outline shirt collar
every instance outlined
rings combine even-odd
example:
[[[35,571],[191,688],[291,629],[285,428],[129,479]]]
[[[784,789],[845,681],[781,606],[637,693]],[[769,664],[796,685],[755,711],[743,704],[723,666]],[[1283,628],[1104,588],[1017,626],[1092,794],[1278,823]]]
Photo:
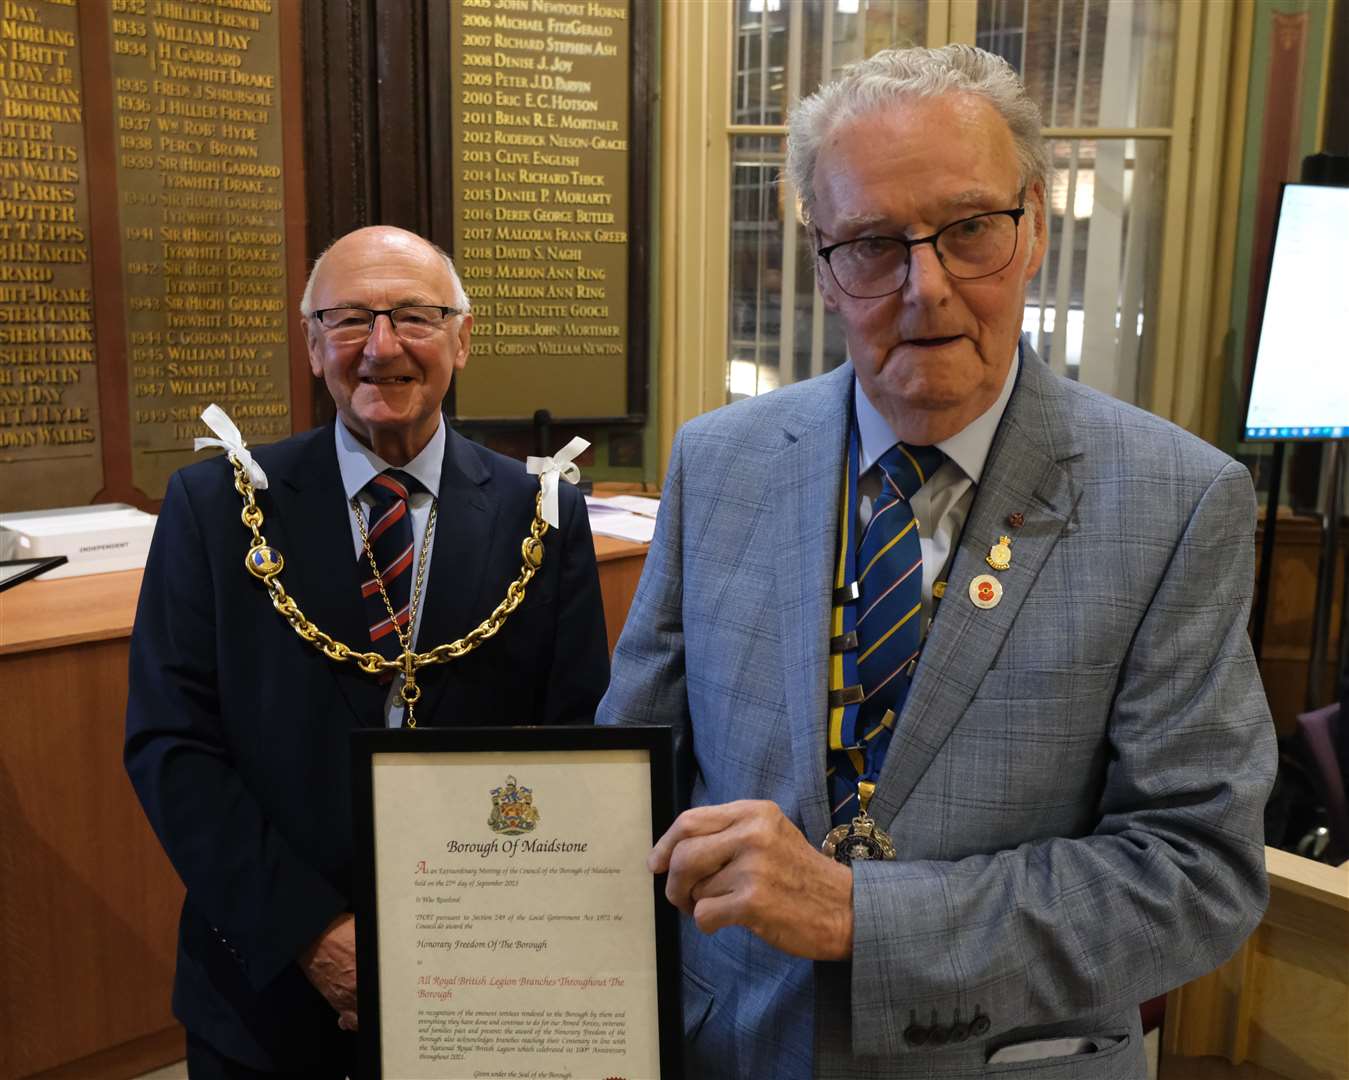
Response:
[[[987,410],[956,434],[935,444],[975,483],[979,482],[995,434],[1015,384],[1020,362],[1019,351],[1014,355],[999,396]],[[888,423],[863,392],[860,381],[854,379],[855,408],[861,443],[859,457],[859,471],[863,474],[887,451],[898,442]]]
[[[339,418],[336,422],[336,450],[345,496],[349,500],[355,497],[375,476],[392,467],[374,452],[360,443]],[[434,497],[439,491],[446,436],[443,414],[434,434],[422,451],[401,469],[420,481]]]

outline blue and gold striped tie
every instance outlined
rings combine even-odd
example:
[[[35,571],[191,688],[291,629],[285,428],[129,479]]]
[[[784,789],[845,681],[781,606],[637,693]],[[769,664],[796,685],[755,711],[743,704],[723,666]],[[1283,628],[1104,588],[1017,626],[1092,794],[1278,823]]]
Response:
[[[860,685],[864,696],[850,726],[845,721],[844,746],[829,753],[831,803],[834,824],[848,824],[857,813],[857,781],[863,776],[875,781],[909,688],[911,668],[919,653],[922,639],[922,559],[918,527],[909,500],[941,464],[944,454],[934,446],[909,447],[899,442],[876,462],[883,486],[873,503],[873,513],[858,542],[856,563],[860,595],[857,605],[857,659]]]

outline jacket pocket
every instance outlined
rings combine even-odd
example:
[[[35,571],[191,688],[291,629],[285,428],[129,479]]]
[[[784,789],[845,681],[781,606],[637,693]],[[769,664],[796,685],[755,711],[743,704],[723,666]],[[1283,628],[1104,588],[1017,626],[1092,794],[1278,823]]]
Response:
[[[984,1066],[986,1076],[1015,1080],[1083,1080],[1089,1076],[1093,1080],[1124,1080],[1129,1077],[1128,1060],[1132,1039],[1127,1031],[1094,1033],[1083,1038],[1089,1046],[1080,1052],[1009,1062],[990,1062]],[[1022,1046],[1033,1053],[1038,1045],[1052,1040],[1034,1040],[1023,1044],[1007,1044],[997,1049],[1012,1049]]]
[[[711,985],[687,967],[682,966],[682,1009],[685,1040],[690,1042],[694,1041],[700,1032],[715,1003],[715,993]]]

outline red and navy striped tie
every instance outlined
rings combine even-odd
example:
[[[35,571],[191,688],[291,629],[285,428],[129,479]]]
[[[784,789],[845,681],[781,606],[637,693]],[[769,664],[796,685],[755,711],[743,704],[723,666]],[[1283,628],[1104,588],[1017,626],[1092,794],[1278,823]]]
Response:
[[[901,713],[922,639],[922,558],[918,526],[909,501],[943,461],[943,452],[933,446],[907,446],[899,442],[876,461],[883,487],[873,504],[873,513],[858,543],[856,562],[860,595],[857,605],[857,661],[863,700],[843,732],[844,749],[829,752],[831,805],[834,824],[847,824],[857,813],[857,783],[859,776],[875,781],[893,732],[894,718]]]
[[[408,502],[409,494],[426,490],[417,480],[401,470],[389,469],[374,477],[362,490],[374,500],[368,517],[367,536],[391,606],[401,627],[406,627],[410,616],[412,586],[415,578],[417,557]],[[389,658],[401,655],[401,646],[379,588],[379,584],[371,572],[370,559],[363,549],[357,561],[371,639],[375,650]]]

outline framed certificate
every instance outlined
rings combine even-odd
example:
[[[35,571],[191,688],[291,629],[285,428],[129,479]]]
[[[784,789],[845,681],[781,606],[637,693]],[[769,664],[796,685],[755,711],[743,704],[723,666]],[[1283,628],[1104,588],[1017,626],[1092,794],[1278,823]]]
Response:
[[[478,1077],[672,1078],[681,1075],[677,914],[646,867],[646,855],[674,816],[670,730],[661,726],[359,730],[352,737],[359,1015],[363,1062],[367,1075],[392,1080],[449,1080]]]

